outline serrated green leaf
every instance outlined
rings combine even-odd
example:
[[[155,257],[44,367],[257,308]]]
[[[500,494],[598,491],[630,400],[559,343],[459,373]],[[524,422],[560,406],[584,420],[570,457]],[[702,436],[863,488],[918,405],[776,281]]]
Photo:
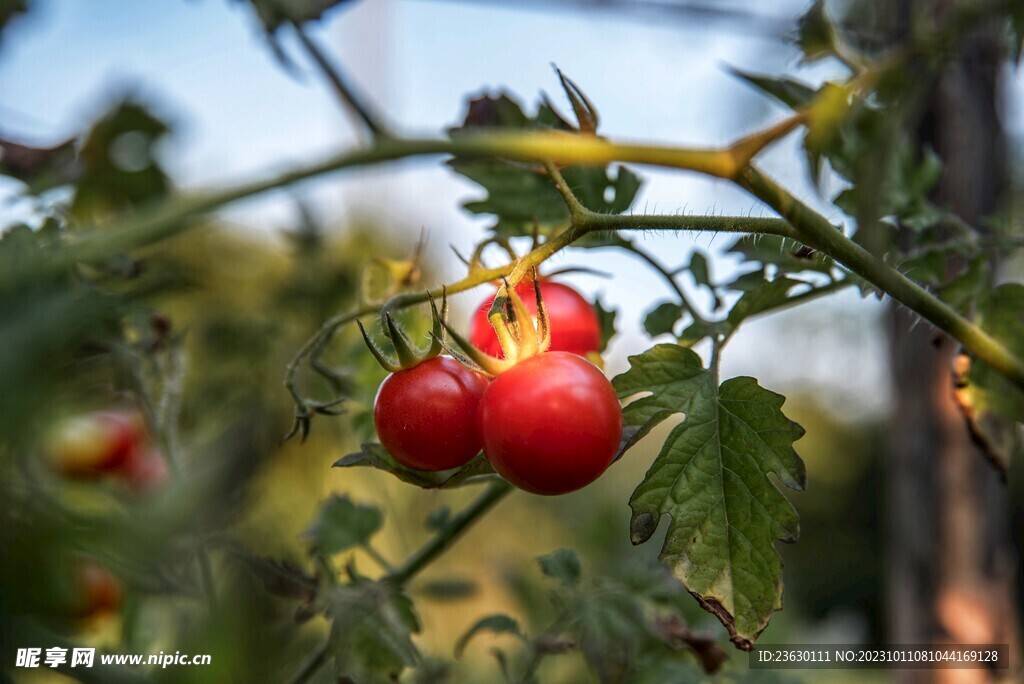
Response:
[[[387,472],[403,481],[426,489],[451,488],[478,483],[494,476],[494,470],[482,456],[478,456],[461,468],[444,471],[421,471],[408,468],[399,463],[379,443],[363,443],[360,451],[343,457],[334,463],[332,467],[372,467]]]
[[[816,95],[815,89],[803,82],[788,77],[778,78],[747,72],[734,68],[730,68],[731,73],[763,92],[773,97],[793,109],[797,109],[810,103]]]
[[[957,402],[975,439],[996,467],[1005,473],[1012,458],[1021,448],[1021,425],[1024,421],[1024,393],[1014,384],[982,361],[973,358],[965,377],[959,378],[956,393]],[[1024,358],[1024,286],[1012,282],[995,288],[987,298],[980,302],[979,323],[988,333],[1005,344],[1019,358]]]
[[[322,504],[315,522],[307,531],[306,535],[313,543],[315,549],[321,553],[331,555],[366,543],[383,524],[383,515],[378,508],[354,503],[348,496],[334,495]]]
[[[642,394],[623,409],[624,424],[640,426],[638,434],[644,435],[671,416],[684,414],[684,421],[671,430],[652,466],[631,497],[631,536],[634,544],[644,543],[653,535],[663,514],[671,516],[668,534],[660,556],[686,588],[698,598],[700,605],[720,619],[737,645],[748,649],[782,604],[781,560],[773,546],[774,540],[794,541],[799,533],[798,514],[768,476],[773,474],[789,488],[803,489],[806,469],[791,445],[803,435],[803,429],[782,415],[783,397],[760,387],[753,378],[733,378],[719,385],[694,351],[675,345],[659,345],[630,359],[630,369],[612,381],[622,401]]]
[[[519,637],[523,636],[517,621],[508,615],[500,614],[494,614],[480,619],[459,638],[455,646],[454,652],[456,659],[461,657],[470,640],[482,632],[488,632],[496,634],[509,634]]]
[[[538,557],[537,560],[544,575],[558,580],[565,586],[574,586],[579,580],[581,569],[580,562],[575,552],[569,549],[561,548],[549,554]]]
[[[682,317],[685,312],[683,306],[676,302],[666,301],[658,304],[644,316],[644,328],[651,337],[663,334],[673,334],[675,325]]]
[[[550,179],[540,166],[497,159],[455,159],[447,162],[453,170],[480,185],[487,193],[484,198],[468,202],[464,206],[470,213],[495,215],[494,233],[507,236],[532,235],[536,230],[547,236],[555,228],[563,227],[569,220],[568,210]],[[614,167],[588,166],[569,166],[560,170],[567,183],[585,207],[604,214],[622,213],[630,207],[640,187],[640,179],[626,167],[619,165]],[[547,102],[543,103],[534,117],[528,117],[515,99],[504,93],[496,97],[484,95],[472,100],[462,123],[449,131],[454,138],[476,128],[551,129],[571,129]],[[578,246],[601,246],[605,243],[596,235],[581,241]]]
[[[617,311],[613,309],[605,309],[600,299],[596,299],[593,304],[594,309],[598,319],[601,336],[601,343],[598,352],[603,353],[606,349],[611,338],[616,334],[615,323]]]
[[[333,587],[327,597],[327,616],[332,620],[330,640],[336,675],[358,682],[383,682],[395,680],[404,668],[415,665],[419,654],[410,636],[419,630],[419,624],[410,601],[392,586],[360,579],[351,584]]]

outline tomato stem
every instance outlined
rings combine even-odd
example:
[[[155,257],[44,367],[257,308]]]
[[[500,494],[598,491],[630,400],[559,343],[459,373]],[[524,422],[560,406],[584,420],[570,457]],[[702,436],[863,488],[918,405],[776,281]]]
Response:
[[[414,553],[398,568],[385,576],[384,581],[399,585],[403,585],[421,571],[442,553],[474,523],[512,491],[514,487],[504,480],[498,479],[493,481],[483,493],[463,510],[448,520],[435,536]]]

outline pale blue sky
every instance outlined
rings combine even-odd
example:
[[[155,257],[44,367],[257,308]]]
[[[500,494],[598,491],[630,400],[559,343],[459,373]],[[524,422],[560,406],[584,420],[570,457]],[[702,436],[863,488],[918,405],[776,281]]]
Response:
[[[614,137],[700,145],[722,144],[782,115],[783,111],[727,74],[726,65],[773,74],[795,69],[798,53],[773,37],[720,31],[721,26],[697,22],[663,24],[633,22],[612,16],[532,12],[492,6],[422,0],[364,0],[331,13],[315,32],[400,130],[430,135],[453,123],[463,110],[465,96],[504,86],[533,105],[542,89],[562,103],[550,63],[557,63],[598,104],[604,134]],[[237,181],[320,157],[354,141],[350,125],[297,51],[293,51],[308,76],[300,83],[277,66],[244,5],[226,0],[41,0],[39,10],[8,32],[0,49],[0,135],[49,144],[82,129],[119,94],[132,91],[175,125],[175,133],[162,153],[178,184],[193,187]],[[396,234],[431,229],[431,253],[444,260],[446,275],[457,278],[459,266],[446,252],[449,241],[468,251],[482,233],[483,223],[459,210],[460,203],[478,192],[432,159],[326,178],[301,189],[327,220],[341,221],[347,211],[375,212]],[[877,308],[847,296],[797,341],[778,340],[781,327],[759,322],[737,339],[724,370],[755,374],[774,386],[859,379],[853,395],[875,395],[882,376],[878,337],[827,323],[838,318],[869,321]],[[663,285],[624,256],[587,253],[587,265],[617,273],[613,281],[578,275],[572,283],[625,309],[612,367],[621,369],[625,354],[638,352],[645,342],[637,331],[643,310],[667,294]],[[753,199],[727,185],[688,174],[644,170],[646,183],[634,210],[764,214]],[[289,223],[293,207],[284,192],[232,207],[225,217],[269,236]],[[841,219],[809,186],[792,140],[769,152],[765,164],[802,197],[822,208],[831,219]],[[649,246],[673,265],[685,263],[694,244],[714,250],[729,244],[727,237],[648,238]],[[0,220],[20,214],[26,207],[9,201],[14,185],[0,181]],[[796,16],[805,3],[795,0],[766,3],[775,17]],[[1020,78],[1011,92],[1011,126],[1018,119]],[[802,369],[791,368],[783,356],[809,355]],[[825,66],[804,74],[814,80],[836,72]],[[844,348],[845,352],[813,355],[813,348]],[[559,265],[580,264],[579,255],[562,257]],[[721,272],[735,267],[729,259],[714,262]]]

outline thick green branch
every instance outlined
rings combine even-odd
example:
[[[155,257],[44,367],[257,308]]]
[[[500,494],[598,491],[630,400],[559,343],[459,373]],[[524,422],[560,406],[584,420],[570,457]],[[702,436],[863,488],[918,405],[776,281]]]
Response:
[[[794,226],[800,241],[824,253],[852,272],[864,278],[894,299],[900,302],[961,342],[966,349],[1024,389],[1024,361],[1016,357],[1001,343],[935,296],[848,238],[826,219],[801,202],[754,166],[750,166],[739,175],[737,183],[773,208]]]
[[[200,193],[164,201],[147,210],[126,216],[98,230],[81,232],[79,240],[68,249],[60,266],[101,260],[112,253],[127,251],[170,236],[180,231],[187,222],[228,204],[336,171],[417,156],[436,155],[501,158],[542,163],[550,160],[557,163],[603,165],[615,161],[630,162],[686,169],[726,178],[735,171],[733,157],[727,150],[686,148],[616,143],[596,138],[556,132],[502,132],[463,134],[454,140],[436,139],[378,139],[370,146],[337,154],[319,162],[266,178],[212,192]]]

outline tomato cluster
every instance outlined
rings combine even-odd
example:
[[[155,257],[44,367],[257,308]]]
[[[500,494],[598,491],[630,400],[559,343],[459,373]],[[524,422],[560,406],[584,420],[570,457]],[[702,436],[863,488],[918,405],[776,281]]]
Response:
[[[166,458],[150,444],[144,420],[138,412],[128,409],[118,409],[84,414],[69,418],[58,424],[49,439],[47,450],[53,467],[64,476],[77,479],[94,479],[109,475],[118,478],[134,491],[142,492],[160,484],[166,480],[168,473]]]
[[[429,471],[446,470],[466,464],[482,450],[493,468],[512,485],[537,494],[554,495],[574,491],[597,479],[613,461],[621,438],[622,416],[616,393],[603,373],[582,355],[599,352],[601,338],[596,312],[584,298],[567,285],[543,280],[538,283],[551,339],[547,350],[520,360],[491,380],[448,357],[436,357],[391,374],[380,387],[374,406],[374,422],[381,443],[398,462],[410,468]],[[471,345],[496,357],[502,350],[487,317],[493,297],[476,310],[470,329]],[[516,288],[531,317],[538,316],[538,298],[526,296],[535,288],[531,280]]]

